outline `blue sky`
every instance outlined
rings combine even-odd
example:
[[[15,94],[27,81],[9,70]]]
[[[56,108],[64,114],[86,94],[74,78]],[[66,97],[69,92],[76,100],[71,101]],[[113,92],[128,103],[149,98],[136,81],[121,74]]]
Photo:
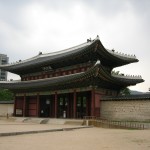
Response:
[[[61,0],[57,1],[47,0],[0,0],[0,53],[7,54],[10,59],[10,62],[14,62],[21,59],[23,60],[35,56],[41,51],[45,53],[53,52],[74,46],[87,41],[85,40],[90,37],[93,39],[98,35],[105,48],[111,49],[115,49],[116,51],[128,54],[135,54],[139,61],[138,63],[135,63],[115,69],[115,70],[125,74],[137,75],[141,75],[145,82],[130,88],[130,89],[142,91],[146,92],[150,86],[150,79],[149,81],[150,73],[149,69],[150,63],[150,29],[149,31],[150,23],[150,0],[122,0],[124,1],[116,0],[75,0],[77,1],[69,0]],[[9,78],[18,79],[18,76],[9,73]]]

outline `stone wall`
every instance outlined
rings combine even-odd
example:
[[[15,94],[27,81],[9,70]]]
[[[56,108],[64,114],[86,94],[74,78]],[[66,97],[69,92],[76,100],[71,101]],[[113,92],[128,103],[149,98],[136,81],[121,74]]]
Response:
[[[10,116],[12,116],[14,107],[14,104],[0,104],[0,116],[7,116],[7,114]]]
[[[100,112],[102,118],[104,118],[114,120],[118,120],[141,121],[150,121],[150,100],[103,100],[105,101],[101,101],[101,105]]]

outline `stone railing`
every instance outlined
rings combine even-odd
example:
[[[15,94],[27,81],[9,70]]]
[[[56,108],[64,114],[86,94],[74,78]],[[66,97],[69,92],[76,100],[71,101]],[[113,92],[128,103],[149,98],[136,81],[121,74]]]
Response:
[[[89,116],[85,116],[84,119],[84,125],[91,126],[99,127],[104,128],[110,128],[125,129],[146,129],[150,127],[148,126],[147,128],[147,124],[141,122],[137,122],[123,121],[119,121],[104,119],[99,117]]]

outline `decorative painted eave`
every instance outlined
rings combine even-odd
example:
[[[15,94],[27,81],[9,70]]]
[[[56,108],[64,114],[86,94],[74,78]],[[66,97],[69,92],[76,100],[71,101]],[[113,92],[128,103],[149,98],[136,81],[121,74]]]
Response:
[[[120,81],[120,78],[112,77],[103,67],[100,63],[100,61],[97,61],[93,67],[92,67],[88,70],[84,72],[73,74],[62,76],[55,77],[51,78],[42,79],[26,81],[1,81],[0,84],[0,88],[4,88],[12,90],[22,90],[26,91],[27,90],[29,91],[34,90],[32,91],[40,90],[49,89],[47,90],[61,89],[70,88],[83,87],[87,87],[91,85],[101,87],[101,86],[110,85],[106,88],[113,86],[118,88],[125,87],[130,85],[134,85],[138,83],[143,82],[143,79],[121,79]]]

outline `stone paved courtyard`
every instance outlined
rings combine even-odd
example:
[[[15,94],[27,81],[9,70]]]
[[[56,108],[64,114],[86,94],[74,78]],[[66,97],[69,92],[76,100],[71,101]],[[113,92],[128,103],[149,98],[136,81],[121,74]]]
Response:
[[[33,134],[28,134],[12,136],[6,136],[0,137],[0,150],[41,150],[45,149],[58,150],[99,150],[134,150],[149,150],[150,148],[150,130],[131,130],[115,129],[93,128],[87,128],[83,129],[71,130],[67,130],[56,132],[52,132]],[[56,129],[68,127],[73,128],[71,127],[76,127],[78,126],[70,125],[59,125],[43,124],[27,123],[15,122],[4,120],[0,120],[0,133],[22,131],[42,130],[51,129]]]

